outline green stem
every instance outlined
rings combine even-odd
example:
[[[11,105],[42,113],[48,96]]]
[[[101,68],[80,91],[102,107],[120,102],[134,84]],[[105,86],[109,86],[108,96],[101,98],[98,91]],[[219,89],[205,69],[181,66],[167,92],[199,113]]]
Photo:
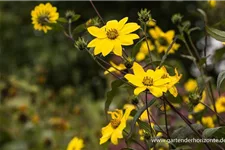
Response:
[[[165,118],[165,122],[167,135],[170,140],[170,133],[169,135],[168,124],[167,115],[166,104],[164,100],[163,102],[164,108]]]
[[[144,150],[148,150],[146,148],[137,141],[135,139],[131,138],[132,141],[138,145]],[[129,134],[126,130],[122,130],[128,135]]]
[[[92,1],[93,0],[90,0],[90,2],[92,6],[96,13],[103,23],[104,25],[105,23],[103,19],[95,6]]]

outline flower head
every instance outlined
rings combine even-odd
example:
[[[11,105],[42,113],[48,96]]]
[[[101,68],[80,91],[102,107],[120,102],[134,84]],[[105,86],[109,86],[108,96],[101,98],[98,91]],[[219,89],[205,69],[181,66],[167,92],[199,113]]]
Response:
[[[140,28],[140,26],[136,23],[125,23],[128,21],[128,17],[125,17],[119,21],[115,20],[108,21],[104,27],[99,28],[95,26],[92,26],[87,29],[89,33],[95,37],[97,37],[95,39],[91,41],[88,45],[88,47],[95,47],[94,51],[94,55],[98,55],[98,54],[102,53],[103,56],[105,56],[112,52],[117,55],[120,56],[122,56],[122,45],[126,46],[131,45],[133,44],[133,40],[137,39],[140,37],[136,34],[132,34],[131,32],[133,32]]]
[[[45,4],[46,5],[42,4],[41,4],[37,6],[36,6],[34,10],[33,9],[31,13],[32,19],[32,24],[34,24],[34,29],[37,30],[41,31],[42,29],[46,34],[47,32],[47,31],[52,29],[51,27],[46,24],[49,23],[56,23],[56,21],[59,17],[59,14],[57,12],[57,8],[55,7],[51,7],[53,6],[49,3]]]
[[[153,29],[150,29],[149,32],[152,37],[155,41],[155,44],[157,48],[158,53],[166,52],[167,50],[167,49],[172,42],[175,34],[174,30],[170,30],[165,33],[157,26]],[[176,43],[175,42],[169,52],[170,53],[174,53],[176,49],[177,50],[180,46],[180,45]]]
[[[225,112],[225,97],[223,97],[225,96],[218,98],[216,102],[216,108],[218,113],[220,113]]]
[[[198,87],[197,81],[193,79],[189,79],[184,85],[184,87],[187,92],[191,92],[195,91]]]
[[[214,128],[215,126],[213,120],[214,119],[210,116],[206,116],[208,117],[202,117],[202,121],[201,119],[203,125],[209,128]]]
[[[156,97],[161,97],[163,94],[163,92],[167,92],[168,88],[172,88],[175,83],[171,78],[172,77],[165,77],[165,71],[163,68],[159,68],[154,71],[155,70],[148,69],[146,72],[138,63],[134,63],[133,68],[134,74],[126,74],[125,77],[129,82],[136,86],[135,91],[134,89],[134,94],[137,95],[142,92],[146,90],[149,90],[151,94],[155,96]],[[177,83],[179,81],[178,79]]]
[[[135,107],[127,107],[127,109],[126,109],[124,114],[123,111],[123,110],[116,109],[116,111],[110,112],[107,113],[111,115],[111,120],[109,124],[105,127],[102,128],[102,137],[100,139],[100,144],[102,144],[106,142],[111,138],[111,142],[115,145],[119,144],[118,143],[118,139],[123,138],[123,136],[122,132],[126,126],[126,121],[127,121],[129,116],[131,112],[134,108]]]
[[[78,138],[79,137],[74,137],[69,143],[67,149],[68,150],[80,150],[84,147],[83,140]]]

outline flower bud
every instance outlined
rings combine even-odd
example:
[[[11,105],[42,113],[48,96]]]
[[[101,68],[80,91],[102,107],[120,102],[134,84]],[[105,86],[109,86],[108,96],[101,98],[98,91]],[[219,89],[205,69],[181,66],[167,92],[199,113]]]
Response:
[[[127,69],[130,69],[133,65],[133,59],[131,58],[127,58],[127,59],[124,64]]]
[[[68,20],[72,19],[75,15],[75,12],[72,10],[68,10],[65,14],[65,15],[67,19]]]
[[[189,94],[189,99],[192,105],[193,104],[195,106],[199,103],[202,98],[202,93],[197,92],[193,92]]]
[[[95,26],[100,27],[101,26],[101,22],[99,18],[97,17],[90,19],[85,23],[86,27]]]
[[[82,51],[83,50],[87,48],[87,42],[83,39],[85,38],[79,37],[78,40],[75,41],[74,46],[78,49]]]
[[[181,23],[183,16],[180,15],[182,14],[177,13],[179,14],[174,14],[171,19],[174,24],[178,24]]]
[[[151,17],[150,10],[149,10],[145,8],[146,9],[141,9],[138,13],[139,20],[144,23],[146,23],[152,19]]]

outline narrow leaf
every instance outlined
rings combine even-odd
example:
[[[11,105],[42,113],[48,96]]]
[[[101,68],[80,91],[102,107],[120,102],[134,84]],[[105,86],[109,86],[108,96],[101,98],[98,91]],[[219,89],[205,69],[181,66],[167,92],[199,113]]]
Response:
[[[225,127],[217,127],[215,128],[208,128],[204,130],[202,134],[203,134],[203,137],[210,138],[211,137],[215,137],[220,138],[221,137],[225,137]]]
[[[145,110],[146,110],[146,106],[144,106],[140,109],[139,109],[133,118],[132,123],[131,121],[131,126],[130,133],[129,133],[127,138],[129,139],[132,135],[135,127],[135,125],[137,121]],[[147,105],[147,107],[149,107],[154,104],[154,103],[156,100],[157,99],[152,99]]]
[[[123,85],[124,82],[119,79],[115,80],[111,83],[111,89],[108,93],[107,91],[107,99],[105,103],[105,112],[107,117],[107,113],[109,109],[109,107],[113,99],[117,93],[118,91],[118,86],[119,88],[122,84]]]
[[[206,25],[206,29],[207,33],[217,40],[223,42],[225,42],[225,31],[220,30],[207,26]]]
[[[84,31],[86,28],[84,24],[81,24],[77,26],[73,31],[73,35],[75,35]]]
[[[225,70],[221,72],[220,72],[217,79],[217,89],[219,92],[220,95],[220,89],[221,85],[225,79]]]
[[[59,17],[57,21],[60,22],[64,23],[68,23],[68,20],[66,18],[60,17],[60,19]]]
[[[77,14],[73,16],[72,21],[73,22],[74,22],[80,18],[80,15],[77,15]]]

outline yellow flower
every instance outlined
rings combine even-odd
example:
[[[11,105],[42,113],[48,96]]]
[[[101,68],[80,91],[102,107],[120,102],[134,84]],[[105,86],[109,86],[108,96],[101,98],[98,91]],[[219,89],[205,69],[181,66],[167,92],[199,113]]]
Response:
[[[110,72],[116,72],[117,74],[121,74],[120,73],[121,70],[125,70],[126,68],[124,64],[121,64],[117,65],[111,61],[110,60],[110,64],[113,66],[109,68],[107,72],[106,70],[104,73],[106,75]],[[115,70],[115,68],[116,68],[116,69]],[[119,70],[120,70],[120,71],[119,72]]]
[[[124,115],[122,110],[116,109],[116,111],[111,112],[107,112],[111,115],[111,119],[112,118],[110,122],[107,126],[102,128],[102,137],[100,139],[100,144],[102,144],[106,142],[111,138],[111,142],[115,145],[119,144],[118,143],[118,139],[124,138],[122,132],[126,126],[126,122],[130,114],[130,112],[135,108],[133,107],[128,107],[126,108]]]
[[[219,98],[218,98],[215,105],[216,105],[217,112],[220,113],[225,112],[225,97],[224,96]]]
[[[155,44],[157,48],[158,53],[162,53],[163,51],[166,52],[167,50],[167,49],[172,42],[175,34],[174,30],[170,30],[165,33],[157,26],[153,29],[150,29],[149,32],[150,36],[151,35],[154,40],[155,38]],[[169,52],[170,53],[175,53],[175,49],[176,51],[180,46],[180,45],[176,43],[175,42]]]
[[[49,26],[45,24],[50,23],[56,23],[56,21],[59,17],[59,14],[57,12],[57,8],[55,7],[51,7],[53,6],[49,3],[45,4],[46,5],[42,4],[41,4],[37,6],[36,6],[34,10],[33,9],[31,13],[32,19],[32,24],[34,24],[34,29],[37,30],[41,31],[42,29],[46,34],[47,32],[47,30],[51,30],[52,28]]]
[[[78,138],[79,137],[74,137],[69,143],[67,149],[68,150],[80,150],[84,147],[83,140]]]
[[[184,85],[184,87],[187,92],[191,92],[195,91],[198,87],[197,81],[193,79],[189,79]]]
[[[177,70],[175,67],[175,74],[174,76],[170,76],[167,71],[165,67],[163,66],[161,67],[164,72],[163,76],[161,77],[163,78],[167,78],[171,81],[168,83],[167,82],[167,87],[170,93],[175,97],[177,97],[178,93],[176,88],[175,85],[175,84],[179,82],[179,81],[182,76],[182,74],[179,75]]]
[[[125,77],[129,82],[136,86],[137,86],[134,91],[134,94],[137,95],[142,92],[146,90],[149,90],[151,94],[155,96],[156,97],[161,97],[163,94],[163,92],[167,92],[168,88],[173,87],[170,85],[174,85],[171,79],[167,77],[165,77],[165,70],[162,68],[157,68],[154,72],[154,70],[149,69],[145,72],[143,68],[138,63],[134,63],[133,68],[134,74],[126,74]],[[171,84],[169,83],[170,81],[171,83]]]
[[[156,21],[151,20],[147,22],[147,25],[151,27],[151,26],[155,26],[156,25]]]
[[[122,56],[122,45],[126,46],[131,45],[133,44],[133,40],[137,39],[140,37],[136,34],[131,34],[131,32],[133,32],[140,28],[140,26],[136,23],[126,23],[128,19],[128,17],[125,17],[118,22],[117,20],[112,20],[107,22],[106,25],[100,28],[96,27],[97,26],[92,26],[87,29],[89,33],[95,37],[97,37],[95,39],[91,41],[88,45],[88,47],[95,47],[94,51],[94,55],[97,55],[101,53],[104,56],[108,55],[111,51],[115,54],[119,56]]]
[[[210,116],[206,117],[202,117],[202,121],[201,119],[203,125],[209,128],[214,128],[215,126],[213,120],[214,119]]]
[[[141,61],[145,59],[146,55],[148,55],[149,51],[148,50],[148,46],[150,50],[151,51],[155,49],[154,44],[153,46],[151,42],[149,39],[146,43],[146,41],[142,42],[140,49],[141,50],[137,53],[136,58],[137,61]]]
[[[216,0],[208,0],[208,2],[211,7],[215,7],[216,5]]]

